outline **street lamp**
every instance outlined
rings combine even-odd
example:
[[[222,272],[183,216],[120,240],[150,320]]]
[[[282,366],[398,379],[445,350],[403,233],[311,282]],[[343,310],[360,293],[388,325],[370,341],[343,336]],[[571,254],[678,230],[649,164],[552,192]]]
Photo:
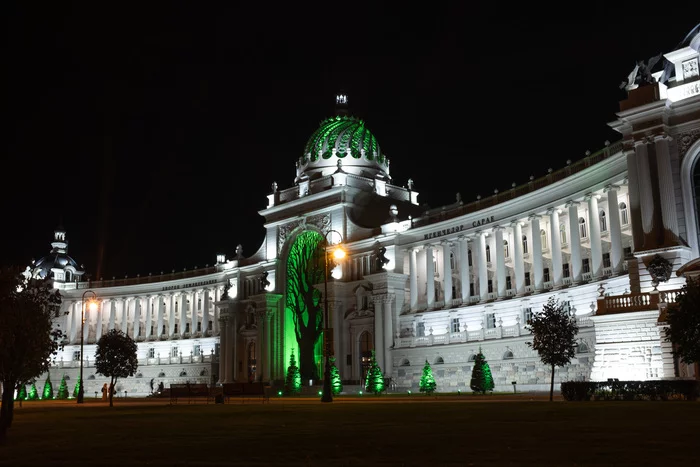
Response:
[[[82,404],[84,400],[83,365],[84,367],[84,338],[85,320],[86,298],[87,295],[91,295],[89,306],[91,311],[95,311],[97,308],[97,296],[92,290],[86,290],[82,295],[81,322],[80,345],[80,361],[79,388],[77,400],[77,404]]]
[[[325,262],[324,277],[324,351],[325,363],[323,388],[321,402],[332,402],[331,377],[329,324],[328,305],[328,278],[329,272],[328,268],[329,246],[334,246],[333,255],[335,260],[342,260],[345,256],[345,252],[340,245],[342,242],[342,236],[337,230],[330,230],[325,234],[324,249]],[[328,236],[333,233],[335,234],[335,242]]]

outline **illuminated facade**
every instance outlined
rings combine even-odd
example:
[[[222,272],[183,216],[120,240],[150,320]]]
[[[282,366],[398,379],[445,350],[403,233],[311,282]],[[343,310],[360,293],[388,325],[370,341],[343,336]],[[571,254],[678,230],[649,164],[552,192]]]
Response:
[[[328,301],[331,331],[327,336],[346,390],[352,391],[363,378],[373,349],[380,367],[398,390],[417,390],[425,360],[431,364],[439,392],[468,390],[473,360],[480,348],[492,369],[496,390],[511,390],[513,381],[523,390],[548,390],[549,370],[529,347],[526,321],[554,295],[579,319],[578,353],[570,365],[556,370],[555,381],[692,377],[696,369],[675,362],[663,335],[662,310],[685,281],[678,269],[691,270],[700,256],[698,211],[700,139],[700,77],[697,72],[700,35],[696,29],[678,49],[665,55],[664,70],[652,74],[652,82],[630,80],[617,120],[609,124],[621,134],[621,140],[546,176],[467,204],[457,196],[455,203],[427,211],[418,204],[418,194],[411,179],[401,186],[391,178],[389,160],[364,122],[347,114],[347,97],[337,96],[338,114],[324,121],[310,139],[297,163],[293,186],[281,190],[273,183],[267,207],[261,211],[267,234],[255,254],[227,259],[219,255],[213,267],[162,275],[86,283],[68,254],[65,231],[57,230],[51,258],[35,264],[35,273],[51,273],[65,300],[55,322],[67,333],[66,346],[51,370],[78,379],[82,293],[89,288],[101,299],[98,311],[88,312],[84,326],[86,395],[98,394],[106,379],[94,373],[94,342],[110,328],[122,329],[138,342],[139,375],[122,381],[117,389],[144,396],[159,385],[184,382],[283,381],[293,351],[305,385],[322,375],[324,299]],[[347,253],[346,260],[329,268],[328,293],[324,298],[324,245],[330,230],[336,231]]]

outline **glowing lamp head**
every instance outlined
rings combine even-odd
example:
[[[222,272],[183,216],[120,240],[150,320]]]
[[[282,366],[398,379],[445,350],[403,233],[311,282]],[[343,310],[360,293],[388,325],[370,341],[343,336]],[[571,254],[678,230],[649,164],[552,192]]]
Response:
[[[336,247],[333,252],[333,256],[336,260],[340,260],[346,257],[346,252],[340,247]]]
[[[89,310],[92,312],[94,312],[98,309],[98,305],[97,301],[93,300],[90,300],[87,305],[88,310]]]

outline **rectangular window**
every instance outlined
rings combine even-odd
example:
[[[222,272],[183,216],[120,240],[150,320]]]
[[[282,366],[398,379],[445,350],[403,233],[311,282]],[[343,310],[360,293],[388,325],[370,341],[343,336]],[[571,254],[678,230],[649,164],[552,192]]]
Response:
[[[589,258],[585,258],[582,260],[582,264],[583,268],[582,269],[584,273],[589,273],[590,271],[590,260]]]
[[[425,326],[423,322],[419,322],[418,324],[417,322],[416,331],[417,337],[425,337]]]
[[[506,289],[508,290],[512,289],[512,280],[510,276],[508,276],[510,275],[506,276]]]
[[[174,326],[174,334],[177,334],[178,332],[178,326],[177,322]]]
[[[562,301],[562,308],[567,314],[571,314],[572,307],[570,301]]]
[[[201,345],[194,345],[193,350],[193,355],[199,357],[197,356],[201,356]]]
[[[148,358],[155,358],[155,349],[151,347],[151,348],[148,349]]]
[[[603,256],[603,265],[606,269],[607,268],[611,267],[610,254],[611,253],[604,253]]]
[[[496,324],[495,313],[490,313],[486,314],[486,325],[487,329],[494,329],[496,328]]]
[[[528,308],[524,308],[523,313],[523,323],[526,324],[531,320],[533,316],[532,309],[531,307],[526,307]]]
[[[632,248],[630,247],[625,247],[623,250],[623,255],[626,259],[627,258],[632,256]]]
[[[549,268],[544,268],[543,271],[543,278],[544,282],[548,282],[550,281],[550,277]]]
[[[570,270],[569,263],[564,263],[563,266],[563,277],[567,278],[570,277]]]
[[[171,348],[171,357],[178,357],[179,355],[179,350],[177,346]]]
[[[493,293],[493,282],[490,278],[488,281],[488,293]]]
[[[365,296],[362,296],[362,310],[367,310],[369,307],[369,298],[367,295],[363,295]]]
[[[530,286],[531,284],[531,277],[530,272],[525,272],[525,284],[526,286]]]
[[[460,325],[459,318],[453,318],[451,321],[451,332],[454,333],[458,333],[460,330]]]
[[[186,333],[190,333],[190,323],[186,323],[185,332]]]
[[[80,361],[80,352],[81,351],[77,350],[73,352],[73,361]]]
[[[455,260],[455,255],[451,253],[450,254],[450,261],[451,269],[454,270],[456,269]]]
[[[475,296],[475,285],[474,283],[470,283],[470,296]]]

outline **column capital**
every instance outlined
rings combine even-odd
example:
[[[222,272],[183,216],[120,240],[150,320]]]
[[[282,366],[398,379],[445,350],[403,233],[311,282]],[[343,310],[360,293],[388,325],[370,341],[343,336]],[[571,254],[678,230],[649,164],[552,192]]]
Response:
[[[541,219],[541,216],[539,214],[533,213],[528,216],[528,220],[533,221],[533,220],[537,220]]]
[[[587,201],[589,201],[595,198],[597,201],[600,197],[600,195],[590,192],[585,195],[584,198]]]
[[[560,209],[557,207],[549,207],[546,212],[547,212],[548,215],[551,215],[555,213],[556,211],[556,214],[560,214]]]
[[[521,227],[523,226],[523,222],[517,219],[512,219],[514,220],[511,220],[509,225],[512,227],[520,226]]]
[[[423,249],[426,250],[431,249],[431,250],[435,248],[435,244],[433,243],[426,243],[423,245]]]
[[[654,135],[653,138],[654,142],[662,141],[663,140],[672,141],[673,139],[670,135],[664,134],[656,134],[658,135]]]
[[[504,227],[500,225],[496,225],[492,227],[492,231],[495,232],[500,232],[504,230]]]
[[[607,193],[610,191],[616,191],[620,189],[620,187],[619,185],[609,184],[605,186],[603,191],[606,193]]]
[[[461,234],[463,235],[459,235],[457,238],[459,241],[467,243],[470,240],[468,236]]]
[[[455,244],[449,239],[443,239],[438,243],[443,246],[452,246]]]
[[[578,201],[570,200],[566,202],[565,207],[568,208],[574,207],[578,207],[580,204]]]

